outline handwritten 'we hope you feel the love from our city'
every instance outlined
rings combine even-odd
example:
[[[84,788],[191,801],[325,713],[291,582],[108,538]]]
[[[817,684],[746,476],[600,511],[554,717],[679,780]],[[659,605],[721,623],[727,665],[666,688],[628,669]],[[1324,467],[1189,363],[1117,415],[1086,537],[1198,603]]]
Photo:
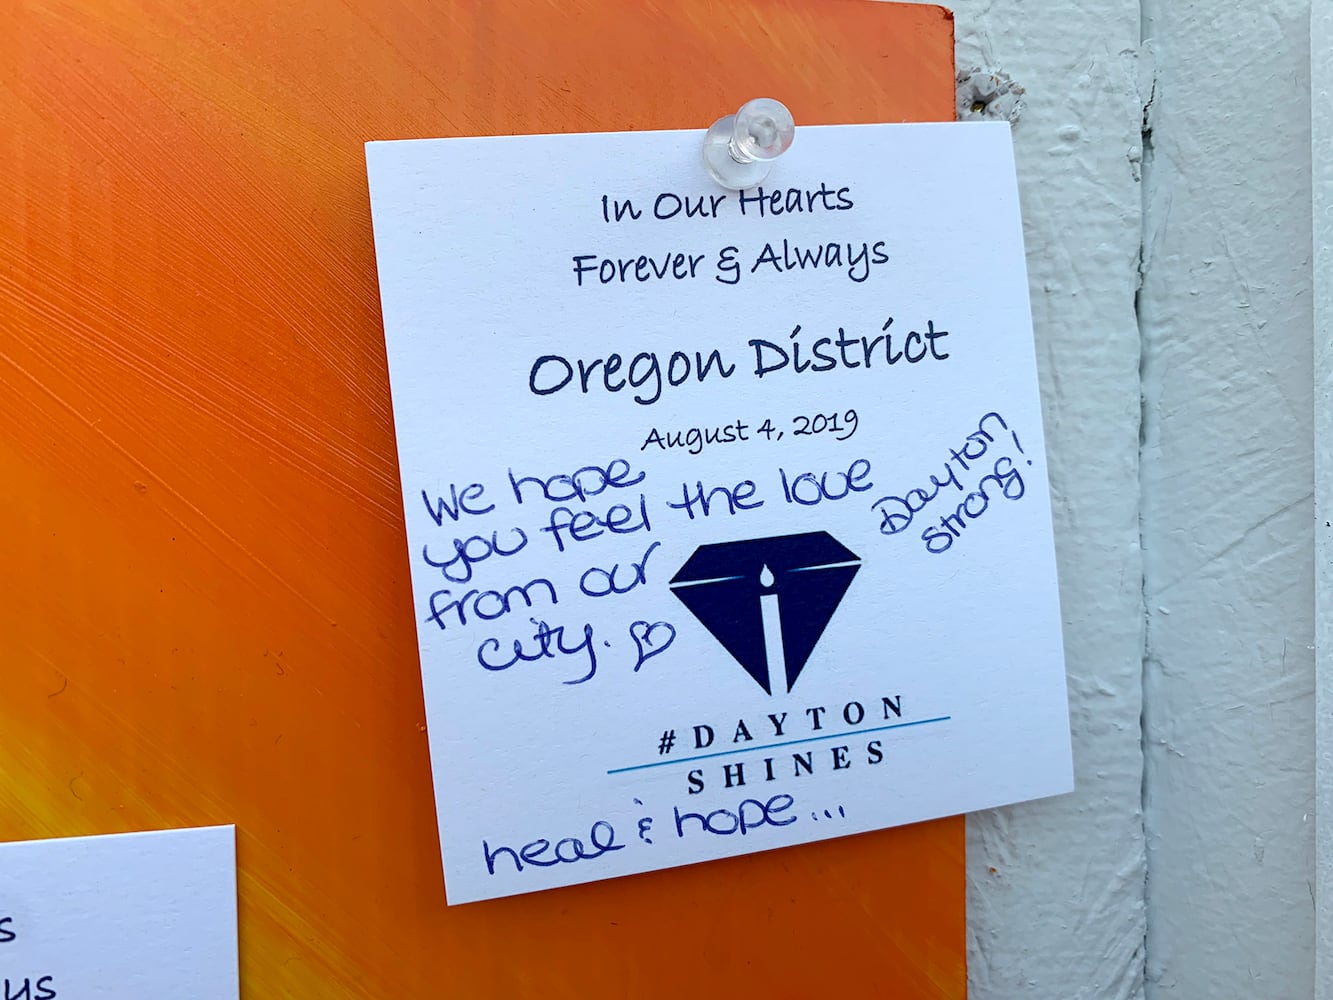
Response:
[[[1049,497],[1016,188],[1007,126],[904,125],[809,128],[761,187],[735,192],[712,186],[698,161],[700,133],[666,132],[370,143],[367,159],[446,891],[451,904],[532,891],[862,832],[1066,791],[1072,780]],[[986,164],[991,186],[974,185],[977,165]]]

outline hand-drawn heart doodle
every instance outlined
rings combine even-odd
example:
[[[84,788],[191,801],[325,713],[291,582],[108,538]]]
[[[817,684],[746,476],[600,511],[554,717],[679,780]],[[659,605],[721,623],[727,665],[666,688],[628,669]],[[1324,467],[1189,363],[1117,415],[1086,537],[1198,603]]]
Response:
[[[637,661],[633,671],[637,673],[641,666],[653,657],[658,655],[671,646],[676,636],[676,629],[669,622],[661,621],[652,623],[642,620],[632,622],[629,630],[631,638],[635,641],[637,649]],[[654,639],[653,634],[663,628],[668,634]]]

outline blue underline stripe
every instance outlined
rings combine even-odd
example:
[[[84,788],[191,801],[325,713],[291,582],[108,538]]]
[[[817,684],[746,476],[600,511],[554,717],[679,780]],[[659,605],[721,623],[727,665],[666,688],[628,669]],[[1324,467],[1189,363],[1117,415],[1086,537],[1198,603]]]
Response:
[[[677,764],[684,764],[702,760],[748,753],[752,753],[813,742],[854,736],[950,721],[952,716],[944,716],[865,729],[810,737],[755,747],[746,747],[683,758],[675,758],[608,770],[606,774],[611,775]]]

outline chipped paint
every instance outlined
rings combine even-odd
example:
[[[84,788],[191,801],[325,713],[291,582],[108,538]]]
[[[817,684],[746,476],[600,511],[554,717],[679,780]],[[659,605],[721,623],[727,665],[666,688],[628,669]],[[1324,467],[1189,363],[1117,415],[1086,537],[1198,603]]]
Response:
[[[956,113],[959,121],[1001,120],[1015,123],[1022,113],[1024,88],[1013,80],[1003,70],[990,70],[974,67],[969,70],[960,70],[956,76],[957,87]]]

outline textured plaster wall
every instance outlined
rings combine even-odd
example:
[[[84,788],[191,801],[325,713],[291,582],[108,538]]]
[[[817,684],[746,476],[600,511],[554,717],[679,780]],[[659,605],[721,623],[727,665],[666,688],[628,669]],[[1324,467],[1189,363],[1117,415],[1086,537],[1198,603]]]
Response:
[[[1314,242],[1314,393],[1316,497],[1315,525],[1316,593],[1316,804],[1317,826],[1316,855],[1316,997],[1320,1000],[1333,1000],[1333,0],[1314,0],[1311,25],[1311,100]]]
[[[1145,0],[1145,33],[1153,39],[1157,73],[1147,178],[1145,276],[1139,311],[1144,347],[1142,502],[1147,640],[1144,682],[1148,856],[1148,997],[1305,999],[1314,993],[1313,562],[1311,205],[1309,0]]]
[[[973,997],[1299,999],[1315,995],[1313,566],[1310,0],[958,0],[959,66],[1003,70],[1026,90],[1015,131],[1054,497],[1078,789],[1072,796],[972,816],[969,823],[970,977]],[[966,257],[984,270],[985,247]]]
[[[1143,104],[1139,0],[960,0],[955,4],[959,67],[1000,68],[1025,88],[1024,107],[1014,129],[1052,482],[1068,669],[1077,791],[1067,796],[969,817],[969,974],[972,997],[1115,998],[1142,996],[1145,925],[1140,713],[1144,626],[1139,514],[1140,341],[1135,309],[1142,228],[1141,135]],[[963,259],[984,274],[987,248],[973,246]]]

